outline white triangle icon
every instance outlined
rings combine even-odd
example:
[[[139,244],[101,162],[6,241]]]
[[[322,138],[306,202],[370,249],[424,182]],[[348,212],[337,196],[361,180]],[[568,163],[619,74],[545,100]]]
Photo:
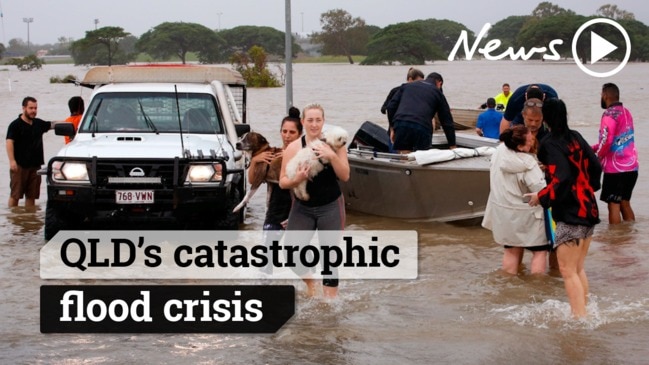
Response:
[[[596,33],[591,30],[591,65],[597,62],[618,48],[618,47],[609,42],[605,39]]]

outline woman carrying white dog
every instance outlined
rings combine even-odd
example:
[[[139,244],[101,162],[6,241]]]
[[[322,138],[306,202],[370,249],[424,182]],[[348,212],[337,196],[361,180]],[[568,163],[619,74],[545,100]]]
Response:
[[[308,146],[313,142],[320,139],[325,120],[323,107],[318,104],[309,104],[304,108],[302,116],[302,123],[305,133],[301,138],[291,143],[284,152],[280,176],[280,187],[284,189],[292,189],[302,182],[308,180],[309,167],[305,165],[300,165],[293,179],[289,178],[286,171],[287,164],[297,153],[301,148],[313,148],[317,157],[328,162],[322,171],[311,180],[307,182],[307,191],[310,197],[309,201],[304,201],[294,198],[288,221],[287,231],[340,231],[344,229],[345,223],[345,209],[343,197],[337,180],[346,181],[350,178],[350,168],[348,162],[346,148],[342,147],[335,151],[327,144],[322,143],[314,147]],[[324,278],[323,283],[323,293],[325,297],[333,298],[337,296],[338,286],[338,279],[332,279]],[[302,278],[307,286],[307,295],[314,296],[317,291],[317,282],[311,278]],[[323,238],[319,235],[321,242]]]

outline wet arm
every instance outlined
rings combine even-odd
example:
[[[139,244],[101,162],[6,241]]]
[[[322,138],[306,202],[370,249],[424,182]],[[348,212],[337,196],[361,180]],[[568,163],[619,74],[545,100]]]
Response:
[[[439,118],[447,140],[448,145],[453,149],[456,145],[456,137],[455,132],[454,121],[447,101],[445,97],[441,94],[440,103],[440,109],[438,112]]]
[[[599,135],[598,140],[598,144],[592,148],[596,151],[597,156],[600,160],[604,158],[610,151],[611,147],[613,143],[613,138],[616,132],[615,127],[615,122],[609,117],[603,117],[600,127]]]
[[[330,160],[330,162],[338,179],[344,182],[348,181],[350,177],[350,169],[345,145],[337,150],[334,157]]]
[[[301,140],[299,139],[290,144],[286,149],[283,154],[282,164],[280,174],[279,186],[283,189],[290,189],[295,187],[302,181],[306,180],[307,177],[301,172],[305,170],[299,167],[298,171],[293,179],[288,177],[286,171],[286,167],[289,161],[296,155],[298,151],[301,147]]]
[[[258,170],[254,166],[255,164],[260,163],[265,163],[269,165],[275,157],[271,151],[267,151],[258,154],[252,157],[250,161],[250,166],[248,170],[248,179],[251,181],[255,179],[255,175]]]
[[[14,148],[14,140],[12,139],[6,139],[6,149],[11,171],[16,171],[17,169],[17,164],[15,159]]]
[[[501,135],[503,132],[511,127],[511,122],[506,119],[504,117],[501,119],[499,131]]]

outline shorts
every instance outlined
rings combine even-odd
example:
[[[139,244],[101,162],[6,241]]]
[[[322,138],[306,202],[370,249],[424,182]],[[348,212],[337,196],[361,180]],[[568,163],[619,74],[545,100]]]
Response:
[[[600,200],[609,203],[621,203],[621,201],[628,201],[631,199],[631,195],[638,178],[638,171],[628,171],[630,172],[612,173],[605,173],[603,178],[602,189],[600,196]]]
[[[10,171],[10,191],[11,189],[10,197],[13,199],[18,200],[25,196],[26,199],[38,199],[40,195],[41,176],[37,174],[38,168],[24,168],[20,166],[17,166],[17,171]]]
[[[393,150],[406,150],[410,151],[425,150],[429,150],[432,146],[432,131],[428,131],[415,123],[403,122],[396,122],[394,128],[394,139]]]
[[[545,251],[551,251],[552,248],[550,244],[546,244],[546,245],[537,246],[525,247],[521,247],[532,252]],[[504,245],[505,248],[510,248],[519,247],[517,246]]]
[[[561,222],[557,222],[556,231],[556,240],[555,248],[560,245],[572,241],[577,241],[578,245],[578,240],[587,238],[592,236],[594,232],[594,226],[572,225]]]

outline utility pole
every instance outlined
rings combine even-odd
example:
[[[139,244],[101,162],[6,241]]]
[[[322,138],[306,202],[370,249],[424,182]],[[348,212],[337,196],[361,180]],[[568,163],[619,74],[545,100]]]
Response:
[[[218,22],[218,26],[217,31],[220,31],[221,29],[221,15],[224,13],[220,12],[217,12]]]
[[[293,104],[292,76],[292,43],[291,20],[291,0],[285,0],[285,52],[286,74],[286,82],[285,86],[286,90],[286,114],[288,111]]]
[[[31,18],[23,18],[23,22],[27,23],[27,45],[28,51],[31,51],[30,44],[30,23],[32,23],[34,19],[30,17]]]

